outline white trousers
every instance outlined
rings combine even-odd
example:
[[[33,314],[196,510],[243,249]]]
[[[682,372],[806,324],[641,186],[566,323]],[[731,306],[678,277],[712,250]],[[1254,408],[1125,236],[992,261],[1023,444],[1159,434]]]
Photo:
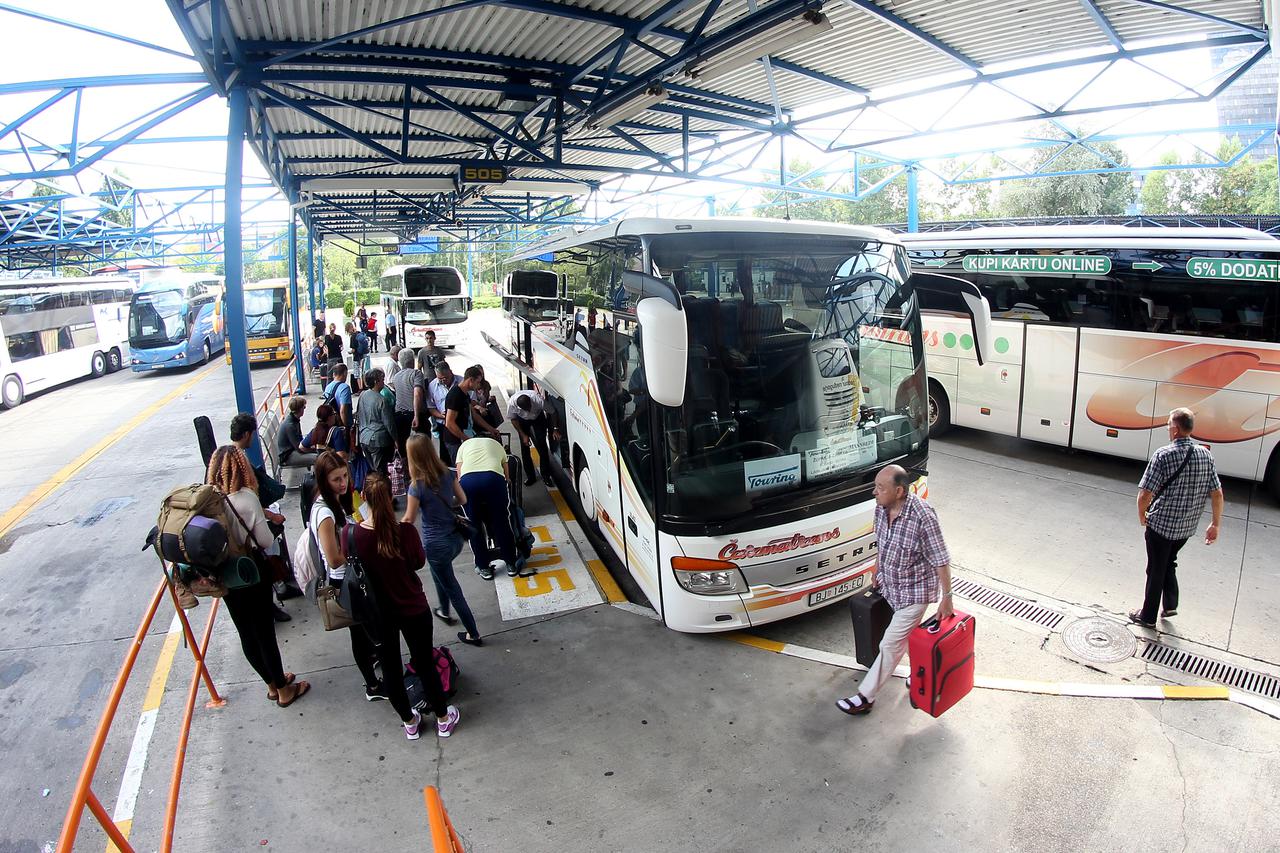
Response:
[[[920,624],[928,607],[927,603],[906,606],[895,611],[879,646],[879,654],[860,684],[859,691],[868,701],[874,701],[881,689],[890,679],[907,650],[909,636],[912,630]]]

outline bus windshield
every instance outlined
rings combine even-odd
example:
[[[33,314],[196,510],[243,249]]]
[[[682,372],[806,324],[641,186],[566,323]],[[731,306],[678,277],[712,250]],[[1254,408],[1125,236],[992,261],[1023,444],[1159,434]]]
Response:
[[[186,309],[188,304],[180,290],[160,290],[137,293],[134,297],[129,316],[129,344],[133,347],[145,348],[165,346],[184,341],[187,336]]]
[[[452,323],[465,321],[467,317],[465,300],[460,298],[446,299],[411,299],[403,301],[404,321],[422,323]]]
[[[665,442],[666,515],[682,521],[714,522],[760,511],[784,511],[864,486],[882,464],[921,452],[927,437],[927,401],[920,320],[915,298],[904,286],[908,272],[905,252],[898,246],[852,238],[777,236],[754,233],[670,235],[652,238],[649,251],[655,268],[682,291],[689,332],[689,363],[684,405],[662,410],[660,439]],[[643,404],[643,372],[632,372],[628,390],[635,403]]]
[[[404,295],[409,298],[420,297],[442,297],[459,296],[462,292],[462,281],[456,272],[451,269],[410,268],[404,273]]]
[[[283,289],[246,289],[243,294],[245,309],[246,335],[254,337],[277,337],[284,334],[285,322],[285,293]]]

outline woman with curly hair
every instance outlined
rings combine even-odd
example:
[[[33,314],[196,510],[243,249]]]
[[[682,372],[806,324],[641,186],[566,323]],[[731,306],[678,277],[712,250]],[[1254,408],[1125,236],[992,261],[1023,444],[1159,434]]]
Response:
[[[294,674],[284,671],[276,638],[271,585],[268,567],[258,562],[259,580],[255,584],[229,590],[223,600],[239,636],[245,658],[268,686],[268,699],[286,708],[311,689],[308,682],[295,680]],[[224,494],[229,505],[225,514],[228,538],[234,552],[249,553],[254,545],[261,549],[271,548],[274,542],[258,497],[258,482],[247,456],[235,445],[218,447],[210,459],[206,481]]]

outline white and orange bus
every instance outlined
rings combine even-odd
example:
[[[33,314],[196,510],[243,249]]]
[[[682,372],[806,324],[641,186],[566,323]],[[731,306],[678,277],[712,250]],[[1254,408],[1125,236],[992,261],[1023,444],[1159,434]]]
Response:
[[[902,245],[886,231],[833,224],[753,219],[660,220],[632,219],[553,239],[524,251],[520,261],[550,254],[560,299],[540,291],[555,313],[509,311],[519,352],[507,353],[529,385],[539,386],[565,432],[551,455],[576,490],[582,523],[595,527],[668,626],[688,633],[732,630],[767,623],[845,599],[870,581],[875,556],[872,485],[875,472],[890,460],[923,471],[928,450],[924,349],[916,293]],[[932,286],[967,291],[976,315],[968,333],[984,344],[990,321],[977,290],[952,278]]]
[[[1034,226],[902,235],[915,268],[963,278],[981,289],[992,307],[994,341],[985,364],[977,365],[961,320],[924,310],[931,430],[936,435],[953,424],[1141,460],[1168,440],[1164,428],[1170,409],[1186,405],[1197,413],[1194,438],[1211,447],[1222,473],[1263,483],[1280,497],[1280,286],[1280,242],[1263,232],[1241,228],[1164,228],[1109,226]]]

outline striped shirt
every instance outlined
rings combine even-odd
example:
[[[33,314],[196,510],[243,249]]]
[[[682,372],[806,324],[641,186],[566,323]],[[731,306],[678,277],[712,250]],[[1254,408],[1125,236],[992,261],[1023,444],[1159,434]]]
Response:
[[[887,508],[876,505],[874,524],[877,541],[877,578],[881,592],[895,610],[911,605],[935,602],[939,596],[938,569],[950,564],[950,556],[944,541],[935,510],[917,495],[909,493],[901,511],[891,523]]]
[[[1192,535],[1203,512],[1206,500],[1212,492],[1220,490],[1221,485],[1211,452],[1188,437],[1179,437],[1174,442],[1155,451],[1139,484],[1139,488],[1158,494],[1149,509],[1147,526],[1153,532],[1169,540],[1184,540]],[[1184,458],[1188,461],[1173,483],[1168,482],[1183,464]]]

